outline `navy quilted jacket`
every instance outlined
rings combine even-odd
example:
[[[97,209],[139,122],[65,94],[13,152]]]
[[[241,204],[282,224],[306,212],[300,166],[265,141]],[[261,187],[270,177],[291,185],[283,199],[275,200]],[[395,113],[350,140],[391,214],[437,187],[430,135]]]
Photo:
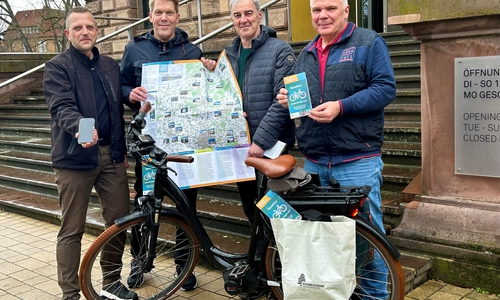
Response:
[[[240,87],[243,97],[243,109],[247,116],[247,120],[249,127],[251,138],[256,142],[255,133],[261,121],[267,113],[270,106],[275,102],[277,103],[276,97],[280,88],[284,87],[283,81],[283,77],[293,74],[296,60],[293,50],[289,44],[282,40],[278,39],[275,30],[267,26],[261,25],[261,32],[257,38],[253,39],[252,44],[252,51],[246,61],[243,87]],[[226,54],[232,66],[234,73],[238,75],[238,66],[239,52],[241,44],[241,39],[237,36],[231,44],[225,48]],[[278,138],[287,144],[289,148],[293,147],[295,140],[295,127],[292,121],[285,122],[284,123],[285,130]],[[266,144],[255,143],[265,150],[271,147],[276,143],[276,139],[266,133],[270,128],[267,126],[272,126],[270,123],[262,124],[263,131],[259,139],[269,140]]]

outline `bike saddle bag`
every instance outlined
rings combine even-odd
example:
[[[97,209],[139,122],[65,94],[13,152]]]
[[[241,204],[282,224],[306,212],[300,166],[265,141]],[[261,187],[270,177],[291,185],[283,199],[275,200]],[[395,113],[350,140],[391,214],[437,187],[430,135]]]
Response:
[[[269,178],[267,184],[269,189],[276,192],[293,191],[300,187],[305,185],[311,181],[311,175],[307,173],[304,169],[299,167],[294,167],[291,172],[279,178]]]

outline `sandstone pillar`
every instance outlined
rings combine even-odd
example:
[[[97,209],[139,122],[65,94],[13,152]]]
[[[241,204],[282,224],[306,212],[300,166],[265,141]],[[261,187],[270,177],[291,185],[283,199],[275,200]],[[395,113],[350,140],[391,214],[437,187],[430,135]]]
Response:
[[[456,58],[495,56],[500,56],[500,2],[487,0],[468,1],[388,0],[389,25],[402,25],[406,33],[421,41],[421,65],[422,173],[422,196],[407,205],[400,226],[393,231],[393,239],[399,247],[424,252],[438,258],[433,260],[432,274],[435,278],[469,287],[480,287],[495,293],[500,293],[500,178],[477,174],[473,176],[460,174],[455,163],[455,153],[462,150],[455,148],[455,104]],[[495,157],[479,157],[472,152],[470,159],[500,170],[500,160]],[[491,111],[500,113],[500,98],[491,99]],[[500,63],[490,67],[500,70]],[[490,122],[500,127],[500,120]],[[477,142],[476,147],[483,147],[484,143]],[[477,148],[477,153],[481,152],[482,148]]]

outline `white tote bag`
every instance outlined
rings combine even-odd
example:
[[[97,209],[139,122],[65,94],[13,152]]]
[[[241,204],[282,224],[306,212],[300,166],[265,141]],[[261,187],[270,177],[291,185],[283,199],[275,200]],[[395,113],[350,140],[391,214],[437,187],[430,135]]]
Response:
[[[343,216],[332,216],[332,222],[309,221],[285,219],[271,219],[272,225],[282,265],[282,284],[285,300],[328,299],[342,300],[347,299],[352,295],[356,285],[355,266],[356,253],[355,246],[355,221]]]

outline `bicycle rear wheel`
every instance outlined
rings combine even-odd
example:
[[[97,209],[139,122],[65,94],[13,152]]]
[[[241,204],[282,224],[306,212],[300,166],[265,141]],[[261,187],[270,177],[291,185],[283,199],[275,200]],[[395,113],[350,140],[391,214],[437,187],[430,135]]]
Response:
[[[350,299],[354,300],[363,299],[377,299],[400,300],[404,299],[405,291],[405,285],[404,274],[399,261],[394,259],[388,249],[368,231],[356,225],[356,275],[357,281],[356,288]],[[281,272],[282,268],[277,248],[274,242],[269,242],[265,255],[265,266],[267,278],[273,281],[281,282]],[[283,291],[281,286],[271,288],[278,300],[283,300]]]
[[[101,299],[99,295],[104,285],[111,284],[118,279],[127,287],[126,282],[131,270],[132,252],[130,239],[133,230],[139,230],[140,238],[134,237],[134,257],[140,269],[144,270],[149,237],[149,230],[146,226],[146,218],[138,218],[121,226],[113,225],[103,232],[90,247],[83,258],[79,273],[79,279],[82,292],[87,299]],[[190,276],[198,259],[199,251],[199,244],[191,229],[181,218],[174,216],[160,216],[159,225],[159,230],[156,248],[156,256],[153,263],[154,267],[150,272],[144,274],[144,284],[136,289],[130,289],[137,293],[140,299],[165,299],[177,291]],[[177,275],[179,261],[184,265],[181,272]]]

